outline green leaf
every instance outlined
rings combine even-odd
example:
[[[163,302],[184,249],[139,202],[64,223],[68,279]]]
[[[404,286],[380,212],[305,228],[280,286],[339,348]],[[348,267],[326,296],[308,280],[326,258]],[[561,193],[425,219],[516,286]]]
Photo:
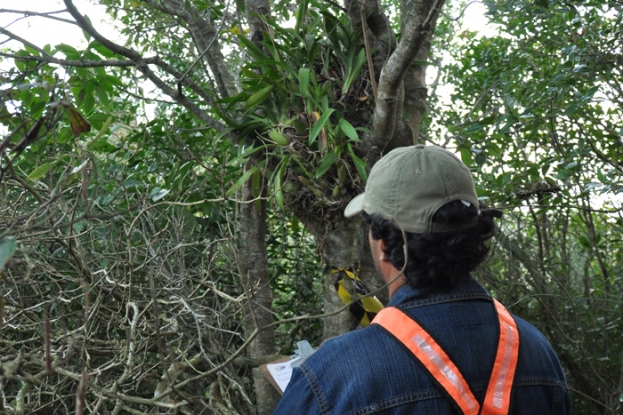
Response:
[[[248,109],[258,105],[265,99],[266,99],[274,87],[274,85],[270,85],[263,88],[256,92],[247,99],[244,104],[246,109]]]
[[[481,130],[487,126],[479,123],[477,123],[472,125],[466,129],[466,133],[470,134],[471,133]]]
[[[573,72],[576,73],[584,73],[591,72],[592,70],[591,68],[585,65],[581,64],[574,67]]]
[[[260,66],[276,67],[278,66],[292,74],[296,78],[297,74],[292,68],[292,67],[288,65],[283,62],[272,59],[266,60],[258,60],[254,62],[248,63],[252,67],[262,67]],[[273,78],[280,79],[281,75],[277,76],[273,76]],[[265,77],[269,74],[267,73],[263,75]],[[274,71],[271,73],[276,74]]]
[[[582,100],[586,101],[590,100],[599,89],[599,88],[598,84],[597,86],[594,86],[588,89],[586,93],[583,95]]]
[[[588,249],[591,249],[592,247],[592,246],[589,240],[584,236],[583,236],[578,237],[579,244]]]
[[[367,60],[366,57],[365,49],[361,49],[355,59],[350,64],[348,68],[348,75],[343,84],[342,93],[346,94],[356,79],[358,78],[363,66]]]
[[[278,165],[273,174],[274,179],[273,180],[275,191],[275,199],[278,206],[284,211],[283,194],[282,185],[286,170],[289,164],[290,156],[286,156],[281,159]]]
[[[350,144],[348,144],[348,146],[349,154],[354,163],[357,170],[364,183],[368,182],[367,181],[366,163],[354,154],[354,152]]]
[[[358,142],[360,141],[357,132],[350,122],[343,118],[340,118],[339,123],[339,125],[341,129],[345,134],[348,137],[353,141]]]
[[[303,96],[308,94],[308,89],[310,74],[310,69],[308,68],[300,68],[298,77],[299,83],[300,92]]]
[[[411,64],[411,66],[434,66],[435,64],[435,63],[427,61],[413,61]]]
[[[6,237],[0,238],[0,270],[2,270],[7,262],[14,254],[16,250],[16,240],[12,237]]]
[[[41,165],[31,172],[27,177],[28,180],[37,180],[42,177],[46,175],[48,171],[54,167],[57,163],[57,161],[53,161],[55,162],[45,163]]]
[[[30,53],[31,54],[35,56],[40,56],[40,55],[39,51],[27,45],[24,45],[24,49]]]
[[[134,188],[136,187],[137,188],[143,185],[144,184],[140,181],[135,179],[128,179],[123,183],[123,187],[126,189]]]
[[[112,122],[112,117],[108,117],[101,128],[99,129],[98,133],[94,139],[87,145],[87,149],[92,150],[92,148],[104,134],[108,129],[110,126]]]
[[[238,34],[237,36],[241,43],[249,50],[249,54],[256,60],[267,60],[271,58],[267,55],[256,45],[249,39],[248,39],[246,35]]]
[[[568,116],[572,115],[580,110],[580,105],[576,103],[571,103],[573,104],[568,105],[562,115]]]
[[[590,182],[586,184],[583,191],[586,192],[596,188],[602,187],[602,184],[600,183]]]
[[[313,144],[317,137],[320,132],[328,120],[331,115],[334,111],[334,109],[328,109],[328,110],[324,112],[320,118],[315,124],[310,134],[308,144],[309,142],[309,145]]]
[[[310,173],[309,172],[305,166],[298,158],[294,157],[292,159],[299,167],[304,174],[305,177],[311,177]]]
[[[461,158],[464,164],[468,166],[472,165],[473,160],[472,153],[470,149],[464,147],[460,149]]]
[[[241,161],[246,159],[251,155],[259,151],[265,149],[263,150],[267,149],[267,145],[261,145],[255,148],[252,144],[251,146],[244,150],[243,153],[233,159],[227,163],[227,166],[232,166],[236,165]]]
[[[295,29],[297,32],[304,28],[304,20],[307,13],[308,0],[304,0],[299,3],[299,7],[297,13],[296,11],[297,19]]]
[[[170,189],[163,189],[159,187],[155,187],[150,193],[149,195],[154,203],[161,199],[165,197],[170,191]]]
[[[319,178],[326,173],[329,169],[334,163],[338,157],[340,152],[337,148],[332,151],[328,153],[324,156],[315,176],[315,178]]]
[[[258,171],[258,167],[257,166],[253,166],[248,170],[235,182],[233,186],[231,186],[227,191],[225,196],[230,197],[233,193],[241,188],[251,176],[251,175],[257,171]]]
[[[64,44],[60,44],[55,46],[56,50],[61,52],[66,55],[68,59],[71,59],[76,58],[80,56],[80,53],[73,47],[69,45]]]

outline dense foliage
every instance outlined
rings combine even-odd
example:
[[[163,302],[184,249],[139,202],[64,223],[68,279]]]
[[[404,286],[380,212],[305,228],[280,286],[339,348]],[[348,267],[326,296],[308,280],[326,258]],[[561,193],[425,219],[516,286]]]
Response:
[[[83,44],[49,46],[45,39],[24,39],[5,27],[0,35],[16,40],[0,51],[3,84],[0,104],[0,413],[254,413],[262,394],[252,376],[252,367],[292,352],[301,338],[319,345],[331,306],[332,281],[325,268],[336,264],[334,232],[358,233],[340,217],[344,204],[365,185],[366,169],[375,161],[366,141],[383,131],[374,110],[383,103],[375,88],[387,51],[362,35],[354,13],[332,2],[274,2],[271,14],[255,23],[248,11],[256,2],[208,2],[100,0],[121,30],[117,44],[85,29]],[[622,284],[623,258],[621,202],[623,161],[621,121],[623,114],[621,3],[609,2],[514,1],[486,2],[488,19],[497,25],[497,35],[486,36],[460,29],[461,4],[448,4],[435,32],[432,54],[408,65],[415,77],[433,65],[438,72],[421,128],[408,119],[417,140],[453,148],[473,170],[482,202],[506,211],[494,241],[494,255],[476,275],[511,311],[538,326],[558,351],[572,388],[575,414],[617,414],[623,406]],[[260,245],[243,230],[249,206],[266,213],[259,231],[268,271],[266,281],[248,277],[249,245]],[[405,32],[403,11],[419,2],[385,3],[394,37],[377,42],[390,50]],[[43,17],[99,27],[94,15],[80,23],[80,14],[45,13]],[[271,347],[261,350],[254,341],[272,330]],[[255,36],[254,24],[261,24],[267,36]],[[265,311],[271,323],[256,324]],[[451,96],[436,94],[438,82]]]
[[[519,1],[499,5],[488,2],[488,16],[499,26],[500,36],[482,37],[470,32],[459,33],[452,64],[445,68],[446,82],[454,86],[451,106],[441,108],[448,139],[455,141],[463,159],[477,171],[480,195],[486,203],[505,208],[507,214],[496,241],[496,254],[481,274],[496,294],[504,299],[514,312],[536,324],[552,342],[565,366],[573,393],[576,413],[613,413],[620,409],[623,396],[623,348],[619,341],[622,320],[621,237],[621,150],[623,105],[620,82],[623,59],[620,25],[622,16],[620,5],[599,3],[526,3]]]

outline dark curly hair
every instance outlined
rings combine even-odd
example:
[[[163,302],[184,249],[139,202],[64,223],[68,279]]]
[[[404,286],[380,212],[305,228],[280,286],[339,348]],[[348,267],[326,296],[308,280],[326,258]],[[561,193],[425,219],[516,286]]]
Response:
[[[494,227],[493,216],[501,216],[500,212],[488,210],[479,211],[477,207],[472,205],[467,206],[460,201],[454,201],[443,206],[434,214],[433,223],[454,224],[468,223],[478,217],[477,225],[456,231],[439,233],[418,234],[406,232],[408,251],[408,261],[404,274],[409,285],[414,288],[429,288],[443,290],[450,290],[460,282],[468,280],[469,273],[484,261],[489,251],[486,241],[493,235]],[[371,235],[374,240],[383,239],[385,243],[384,252],[390,262],[396,268],[401,270],[404,265],[403,233],[392,222],[376,214],[369,215],[364,212],[363,217],[370,227]]]

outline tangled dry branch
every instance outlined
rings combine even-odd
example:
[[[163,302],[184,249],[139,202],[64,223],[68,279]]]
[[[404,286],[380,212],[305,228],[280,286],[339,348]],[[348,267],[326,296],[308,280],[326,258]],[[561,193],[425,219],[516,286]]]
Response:
[[[18,240],[18,253],[9,262],[0,279],[0,297],[4,298],[4,318],[0,323],[0,411],[7,414],[130,413],[134,414],[203,413],[234,414],[245,408],[252,412],[251,388],[244,376],[248,366],[240,351],[245,345],[241,321],[246,300],[237,278],[236,265],[230,260],[234,246],[228,236],[218,237],[188,219],[188,210],[174,204],[144,209],[150,202],[135,189],[122,189],[115,197],[120,203],[98,203],[81,196],[82,181],[64,178],[53,187],[44,181],[29,183],[15,175],[4,180],[1,193],[0,224]]]

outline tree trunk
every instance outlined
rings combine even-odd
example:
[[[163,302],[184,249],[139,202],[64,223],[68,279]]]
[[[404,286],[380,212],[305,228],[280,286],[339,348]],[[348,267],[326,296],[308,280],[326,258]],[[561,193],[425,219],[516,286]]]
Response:
[[[409,125],[412,135],[412,144],[417,144],[419,141],[419,135],[422,117],[427,107],[426,101],[427,97],[426,72],[427,65],[418,64],[410,67],[405,77],[404,84],[405,91],[404,112],[407,124]],[[416,0],[401,0],[401,7],[403,11],[410,10],[414,10],[419,18],[415,19],[416,23],[419,24],[426,18],[434,2],[430,0],[426,1]],[[436,27],[438,14],[435,14],[431,20],[430,29],[427,34],[415,57],[415,62],[427,62],[430,53],[432,36]],[[402,13],[402,25],[409,24],[414,24],[406,19],[406,13]]]
[[[322,240],[323,246],[323,256],[325,261],[325,265],[330,268],[348,268],[357,262],[357,239],[359,224],[359,219],[350,220],[345,219],[334,229],[325,230]],[[335,315],[325,317],[323,338],[330,338],[346,332],[355,328],[358,323],[347,309]],[[338,295],[334,285],[336,278],[336,274],[328,273],[325,277],[325,313],[331,313],[345,306]]]
[[[272,302],[272,293],[269,286],[269,279],[265,239],[266,231],[265,219],[266,215],[266,201],[263,197],[255,200],[252,182],[254,178],[250,178],[243,188],[243,202],[240,212],[240,219],[238,260],[242,283],[249,302],[245,310],[244,322],[245,334],[247,338],[256,330],[261,330],[248,347],[247,356],[252,360],[271,355],[275,352],[275,337],[273,327],[264,328],[273,323]],[[262,415],[271,414],[279,398],[279,394],[266,379],[258,368],[253,368],[252,373],[256,396],[257,414]],[[253,164],[251,159],[246,166],[247,171]]]

